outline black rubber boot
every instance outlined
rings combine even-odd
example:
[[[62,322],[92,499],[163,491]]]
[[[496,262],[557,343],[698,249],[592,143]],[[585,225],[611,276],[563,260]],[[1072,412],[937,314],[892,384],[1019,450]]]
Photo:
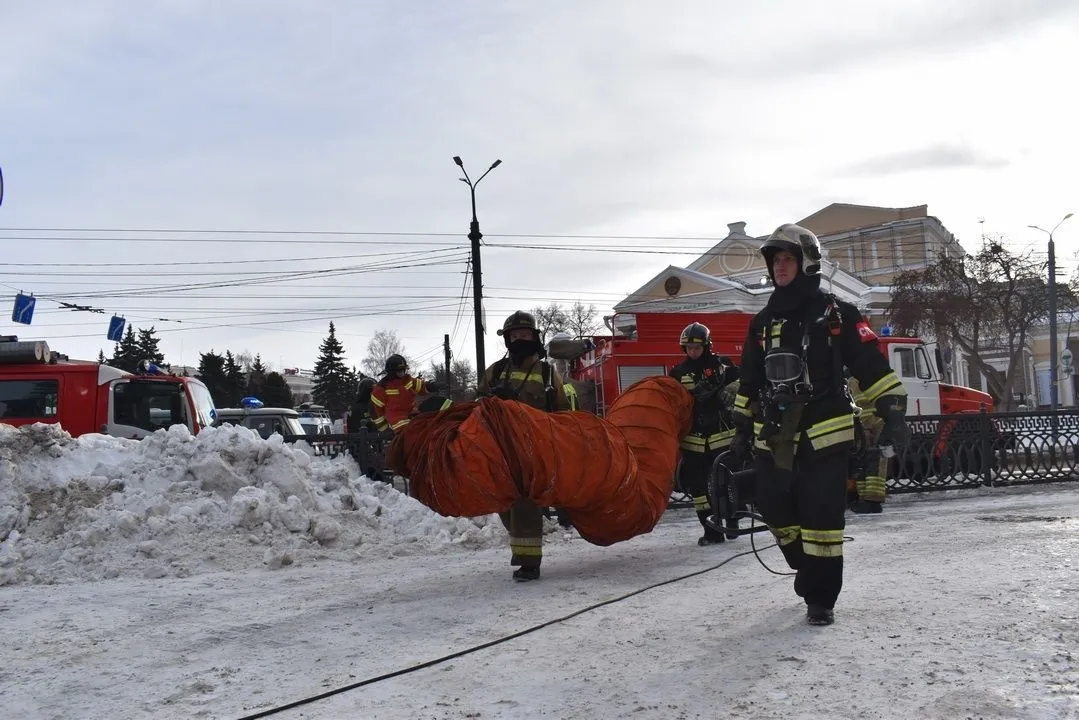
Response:
[[[873,501],[861,499],[851,503],[849,507],[851,511],[857,514],[874,514],[882,512],[882,503],[878,501]]]
[[[518,582],[526,582],[540,579],[540,568],[537,566],[533,567],[521,567],[513,572],[513,579]]]
[[[807,604],[807,623],[816,626],[824,626],[834,624],[834,613],[832,609],[814,604]]]

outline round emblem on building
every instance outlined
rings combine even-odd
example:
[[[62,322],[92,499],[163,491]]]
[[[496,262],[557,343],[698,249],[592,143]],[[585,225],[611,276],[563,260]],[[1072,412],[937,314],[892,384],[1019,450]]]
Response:
[[[680,278],[672,275],[667,278],[664,283],[664,288],[668,296],[675,296],[680,292],[682,285]]]
[[[745,245],[739,244],[734,244],[724,250],[720,257],[720,264],[727,273],[733,274],[748,271],[752,266],[757,257],[756,252],[751,248]]]

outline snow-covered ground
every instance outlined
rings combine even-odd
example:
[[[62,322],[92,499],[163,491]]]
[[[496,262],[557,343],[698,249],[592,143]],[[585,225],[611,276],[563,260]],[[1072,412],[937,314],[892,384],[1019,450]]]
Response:
[[[350,458],[325,459],[230,426],[190,437],[177,428],[140,442],[93,436],[75,440],[45,425],[16,430],[0,425],[0,701],[4,718],[367,718],[940,718],[1074,718],[1079,710],[1079,485],[895,496],[880,516],[849,516],[846,583],[834,627],[807,627],[789,578],[770,574],[749,553],[749,539],[701,549],[694,542],[700,531],[690,510],[671,511],[651,534],[609,547],[595,547],[551,523],[541,582],[512,583],[505,534],[496,518],[444,519],[387,485],[362,479]],[[767,548],[761,556],[774,570],[785,571],[778,550]],[[267,714],[328,692],[328,697]]]

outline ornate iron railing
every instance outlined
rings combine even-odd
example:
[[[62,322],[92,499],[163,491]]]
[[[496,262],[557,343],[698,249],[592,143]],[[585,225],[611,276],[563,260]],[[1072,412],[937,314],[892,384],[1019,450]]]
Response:
[[[907,418],[912,440],[889,463],[887,484],[890,492],[898,493],[985,486],[1001,486],[1063,481],[1079,479],[1079,409],[1057,411],[989,413],[985,411],[955,415],[922,416]]]
[[[290,443],[301,441],[308,442],[314,449],[316,454],[334,457],[347,454],[352,456],[368,478],[392,482],[393,474],[386,466],[385,451],[388,443],[380,438],[378,432],[362,429],[356,433],[342,434],[328,434],[311,436],[305,435],[284,435],[285,442]]]
[[[1079,480],[1079,408],[1055,411],[990,413],[982,412],[953,415],[920,416],[908,418],[911,439],[888,464],[887,486],[891,494],[992,486],[1003,486]],[[312,445],[317,453],[333,457],[350,454],[368,477],[392,482],[393,474],[385,465],[386,442],[374,431],[362,430],[356,433],[312,436],[300,435],[284,437],[286,442],[304,441]],[[669,507],[692,507],[691,499],[676,480]]]

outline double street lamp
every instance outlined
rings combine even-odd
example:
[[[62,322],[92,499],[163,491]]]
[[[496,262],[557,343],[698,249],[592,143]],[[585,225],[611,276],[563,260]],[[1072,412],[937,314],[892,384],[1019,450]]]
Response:
[[[1048,237],[1048,289],[1050,352],[1050,409],[1055,411],[1058,407],[1058,369],[1057,322],[1055,246],[1053,234],[1063,222],[1072,217],[1073,213],[1067,213],[1050,231],[1035,225],[1031,225],[1027,227],[1046,233]]]
[[[482,299],[482,274],[480,254],[480,241],[482,237],[476,211],[475,188],[489,172],[501,164],[501,159],[496,160],[474,183],[470,178],[459,156],[454,156],[453,161],[461,170],[464,175],[460,180],[469,186],[471,196],[472,216],[468,237],[471,242],[471,254],[473,281],[474,318],[476,346],[477,377],[482,377],[486,368],[484,346],[484,335]]]

